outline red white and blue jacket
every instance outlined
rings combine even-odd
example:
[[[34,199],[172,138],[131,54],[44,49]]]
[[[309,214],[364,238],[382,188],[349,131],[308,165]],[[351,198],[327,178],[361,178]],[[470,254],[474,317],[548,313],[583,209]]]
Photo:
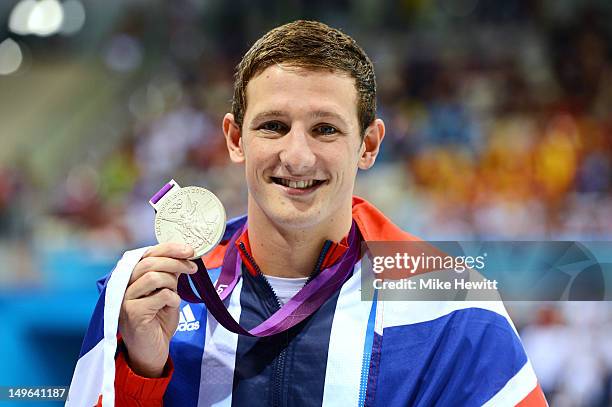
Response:
[[[179,326],[170,344],[170,356],[163,377],[158,379],[143,378],[132,372],[125,361],[120,339],[115,362],[115,401],[118,406],[374,406],[547,406],[546,401],[516,331],[501,302],[433,301],[363,301],[361,297],[361,269],[359,261],[343,287],[308,318],[283,333],[264,338],[237,335],[220,326],[202,304],[182,302]],[[243,233],[234,247],[228,247],[227,240],[245,224],[246,216],[229,221],[222,243],[204,259],[213,281],[217,279],[226,250],[239,250],[242,260],[242,277],[226,301],[229,312],[243,327],[250,329],[258,325],[279,309],[279,301],[250,255],[247,233]],[[353,218],[362,239],[369,241],[392,241],[417,239],[398,228],[373,206],[361,198],[353,198]],[[82,358],[92,360],[104,334],[100,321],[93,318],[81,351]],[[346,249],[346,240],[326,247],[319,257],[320,268],[325,268],[334,263]],[[104,307],[105,279],[99,283],[102,293],[96,311],[99,315]],[[70,388],[73,402],[81,396],[79,389]],[[73,386],[81,384],[75,371]]]

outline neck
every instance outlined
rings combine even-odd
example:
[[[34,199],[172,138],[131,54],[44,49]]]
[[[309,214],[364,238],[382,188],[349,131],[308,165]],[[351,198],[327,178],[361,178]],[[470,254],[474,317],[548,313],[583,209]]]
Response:
[[[342,216],[334,217],[311,227],[303,228],[297,228],[283,227],[276,224],[260,210],[258,206],[249,200],[248,217],[248,232],[251,251],[254,258],[263,273],[270,276],[296,278],[303,277],[309,277],[313,271],[320,253],[326,240],[337,242],[349,233],[352,222],[352,213],[350,209],[350,201],[348,210],[342,211]]]

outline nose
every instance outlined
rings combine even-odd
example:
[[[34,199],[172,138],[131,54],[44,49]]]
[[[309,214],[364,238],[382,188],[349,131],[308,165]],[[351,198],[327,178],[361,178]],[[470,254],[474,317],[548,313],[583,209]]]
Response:
[[[305,131],[293,127],[282,139],[283,144],[279,156],[282,165],[293,175],[305,175],[309,173],[316,163],[316,156],[313,150],[313,141]]]

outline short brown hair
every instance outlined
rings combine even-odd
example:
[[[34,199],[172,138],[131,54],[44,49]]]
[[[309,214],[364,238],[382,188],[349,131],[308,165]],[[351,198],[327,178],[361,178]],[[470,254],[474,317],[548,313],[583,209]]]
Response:
[[[358,96],[358,115],[362,136],[369,125],[374,121],[376,112],[376,82],[373,64],[360,46],[349,36],[320,22],[312,21],[298,20],[273,29],[260,38],[246,53],[236,68],[232,112],[237,123],[242,126],[247,105],[246,96],[246,88],[250,80],[271,65],[283,63],[293,66],[309,69],[338,71],[346,73],[355,79]]]

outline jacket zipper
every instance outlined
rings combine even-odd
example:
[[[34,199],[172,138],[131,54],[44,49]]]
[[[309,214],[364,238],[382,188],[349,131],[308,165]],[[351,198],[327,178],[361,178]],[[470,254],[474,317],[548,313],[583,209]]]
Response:
[[[245,245],[242,241],[239,245],[241,251],[248,260],[253,268],[255,269],[258,276],[264,283],[268,287],[274,298],[278,309],[277,310],[281,308],[281,304],[279,299],[274,290],[253,258],[246,249]]]
[[[305,283],[304,286],[311,282],[319,273],[323,262],[331,246],[332,242],[331,240],[326,240],[323,247],[313,271]]]
[[[285,346],[276,359],[274,368],[273,389],[272,397],[270,405],[275,407],[281,405],[283,377],[286,355],[288,346]],[[239,245],[240,250],[255,270],[260,280],[262,280],[272,294],[276,302],[277,308],[276,310],[280,309],[282,305],[277,295],[267,279],[253,258],[248,252],[244,243],[242,241]],[[304,286],[306,285],[319,274],[323,262],[331,246],[332,242],[331,240],[327,240],[324,245],[315,266],[313,271],[305,283]],[[287,332],[286,331],[284,334],[288,340]]]
[[[244,243],[242,242],[238,245],[241,251],[255,270],[257,274],[261,277],[265,284],[270,290],[273,294],[277,305],[280,310],[281,304],[275,292],[258,265],[255,261],[253,257],[249,254]],[[304,284],[304,286],[311,282],[319,273],[323,262],[332,244],[332,240],[326,240],[325,242],[314,269]]]

